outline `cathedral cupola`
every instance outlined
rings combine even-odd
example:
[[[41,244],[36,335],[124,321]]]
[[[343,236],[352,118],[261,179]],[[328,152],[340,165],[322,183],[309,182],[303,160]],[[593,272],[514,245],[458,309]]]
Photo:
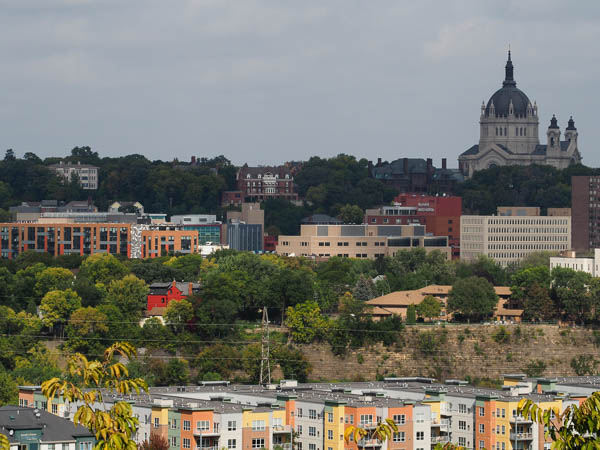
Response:
[[[578,134],[577,129],[575,126],[575,122],[571,116],[568,122],[568,126],[565,130],[565,139],[570,142],[572,141],[577,142],[577,138]]]
[[[549,152],[553,150],[555,151],[560,149],[560,129],[557,122],[555,115],[553,115],[549,126],[547,132],[547,148]]]

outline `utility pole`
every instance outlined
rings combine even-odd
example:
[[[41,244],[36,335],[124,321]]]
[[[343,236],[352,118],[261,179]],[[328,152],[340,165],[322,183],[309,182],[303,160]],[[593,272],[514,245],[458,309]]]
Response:
[[[261,358],[260,375],[259,384],[266,385],[271,383],[270,358],[269,322],[268,317],[267,307],[263,307],[262,312],[262,331],[261,354]]]

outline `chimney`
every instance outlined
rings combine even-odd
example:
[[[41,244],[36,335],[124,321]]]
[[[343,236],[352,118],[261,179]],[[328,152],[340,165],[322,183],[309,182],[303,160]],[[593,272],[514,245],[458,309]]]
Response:
[[[447,167],[447,160],[446,158],[442,158],[442,169],[446,169]]]
[[[191,158],[191,164],[194,165],[196,164],[196,158],[197,157],[193,156]]]
[[[404,174],[408,174],[408,158],[403,158],[403,170]]]
[[[427,169],[426,169],[428,174],[430,174],[432,171],[432,160],[431,158],[427,158],[426,163]]]
[[[377,167],[380,167],[382,164],[382,158],[379,157],[377,160]]]

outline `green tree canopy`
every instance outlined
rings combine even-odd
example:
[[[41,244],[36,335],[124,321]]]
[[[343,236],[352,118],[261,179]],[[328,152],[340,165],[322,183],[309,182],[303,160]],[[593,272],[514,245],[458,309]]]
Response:
[[[307,301],[287,309],[285,324],[289,329],[291,338],[295,343],[311,343],[325,337],[329,329],[330,325],[328,320],[321,312],[319,305],[313,301]]]
[[[147,305],[147,297],[149,289],[145,282],[130,274],[125,276],[121,279],[111,281],[108,287],[106,298],[106,303],[114,305],[120,309],[126,317],[129,317],[135,320],[139,319]]]
[[[35,291],[35,295],[40,299],[48,292],[54,290],[64,290],[73,287],[74,277],[73,273],[69,270],[61,267],[49,267],[36,274]]]
[[[452,312],[457,313],[471,320],[481,320],[491,316],[498,302],[498,297],[491,283],[484,278],[475,276],[459,279],[453,284],[448,296],[448,310]]]
[[[428,319],[432,319],[439,318],[442,308],[440,301],[436,298],[430,295],[429,295],[422,299],[424,300],[415,307],[419,316]]]
[[[57,290],[48,292],[42,299],[40,309],[43,315],[42,321],[44,325],[51,328],[57,325],[64,324],[75,310],[81,307],[81,298],[72,289],[67,289],[63,291]]]

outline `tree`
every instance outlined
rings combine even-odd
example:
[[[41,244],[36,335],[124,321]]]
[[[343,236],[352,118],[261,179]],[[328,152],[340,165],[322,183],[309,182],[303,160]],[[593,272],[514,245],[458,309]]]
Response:
[[[345,224],[361,224],[363,221],[363,211],[359,206],[355,205],[345,204],[347,205],[342,206],[340,210],[339,217]]]
[[[556,294],[559,305],[569,319],[584,324],[585,320],[589,318],[592,311],[592,301],[590,295],[589,288],[592,278],[590,274],[583,272],[574,272],[570,278],[566,280],[566,284],[556,286]]]
[[[594,375],[597,373],[597,366],[599,361],[595,359],[592,355],[581,355],[572,358],[570,364],[577,376],[581,376]]]
[[[376,297],[377,295],[373,281],[361,274],[358,279],[352,291],[353,297],[359,300],[366,301]]]
[[[595,392],[579,405],[575,404],[568,405],[562,413],[559,408],[542,409],[531,400],[524,397],[518,404],[517,413],[525,418],[544,426],[546,439],[552,439],[552,450],[596,449],[600,447],[600,392]]]
[[[49,267],[36,274],[35,293],[36,296],[41,299],[47,292],[54,290],[64,290],[73,287],[74,277],[73,273],[69,270],[61,267]]]
[[[167,307],[164,318],[168,326],[172,328],[175,333],[182,333],[186,324],[191,321],[194,315],[194,310],[191,302],[185,299],[178,301],[171,301]]]
[[[94,406],[103,403],[103,388],[111,394],[126,395],[134,391],[138,393],[149,390],[146,382],[140,378],[130,379],[126,366],[116,358],[120,357],[129,359],[137,354],[135,348],[127,343],[118,342],[107,348],[101,361],[89,361],[82,355],[78,353],[69,358],[67,372],[71,379],[81,380],[76,383],[67,379],[53,378],[42,383],[42,392],[50,402],[56,397],[61,397],[72,404],[77,402],[82,403],[78,408],[73,419],[74,424],[80,424],[90,429],[94,433],[97,443],[94,450],[137,450],[133,436],[136,432],[139,421],[133,416],[131,404],[126,401],[115,402],[111,408],[107,410],[104,406],[99,408]]]
[[[107,322],[107,316],[93,307],[86,307],[78,309],[71,314],[66,331],[68,338],[68,346],[71,350],[87,354],[96,354],[101,353],[103,346],[102,339],[106,338],[109,330]]]
[[[169,450],[170,445],[166,437],[165,437],[160,434],[153,432],[151,432],[149,440],[145,440],[137,446],[138,450]]]
[[[66,322],[72,313],[77,309],[81,307],[81,298],[72,289],[67,289],[63,291],[57,290],[48,292],[43,298],[41,304],[40,309],[43,314],[42,322],[47,327],[52,328],[56,325],[60,325]]]
[[[330,325],[327,319],[321,312],[321,310],[317,303],[313,301],[309,301],[299,304],[294,307],[288,307],[286,315],[285,324],[288,328],[290,332],[290,336],[293,341],[299,343],[311,343],[324,337],[327,333]]]
[[[93,283],[108,286],[111,281],[118,280],[126,276],[129,272],[126,266],[114,256],[110,254],[93,254],[83,261],[79,275],[90,279]]]
[[[125,276],[121,279],[111,281],[108,287],[106,298],[106,303],[115,305],[122,311],[125,317],[136,320],[140,318],[144,309],[146,308],[149,289],[145,282],[130,274]]]
[[[394,433],[399,432],[396,423],[391,419],[387,418],[375,427],[368,428],[368,429],[352,425],[347,428],[344,432],[344,436],[346,443],[349,443],[351,439],[356,443],[359,449],[365,449],[372,441],[383,442],[387,440],[391,440]]]
[[[440,301],[434,297],[429,295],[424,298],[422,302],[416,306],[417,313],[421,317],[429,319],[439,318],[442,308]]]
[[[406,323],[409,324],[415,324],[416,322],[416,308],[414,304],[410,304],[407,308],[407,312]]]
[[[17,383],[10,373],[4,371],[0,371],[0,407],[9,404],[18,404],[18,388]]]
[[[469,320],[480,320],[491,316],[498,302],[498,297],[495,292],[494,287],[484,278],[474,276],[457,280],[452,286],[448,296],[448,307],[449,311],[457,313],[465,317]]]

